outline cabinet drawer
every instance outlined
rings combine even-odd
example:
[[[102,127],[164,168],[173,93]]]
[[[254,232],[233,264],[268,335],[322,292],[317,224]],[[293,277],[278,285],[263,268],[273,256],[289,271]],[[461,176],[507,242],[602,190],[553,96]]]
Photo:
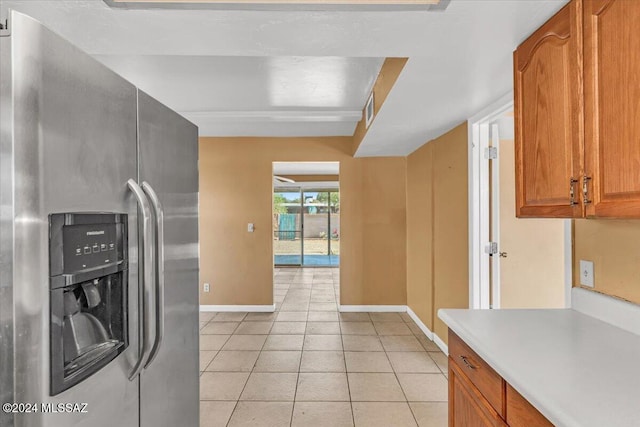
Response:
[[[506,410],[506,419],[509,426],[516,427],[553,427],[553,424],[551,423],[521,395],[507,383],[506,396],[507,405]]]
[[[455,363],[450,362],[449,367],[449,427],[505,427],[508,425],[504,421]]]
[[[466,344],[454,333],[450,329],[449,334],[449,354],[451,359],[469,379],[502,418],[505,418],[505,384],[503,379]]]

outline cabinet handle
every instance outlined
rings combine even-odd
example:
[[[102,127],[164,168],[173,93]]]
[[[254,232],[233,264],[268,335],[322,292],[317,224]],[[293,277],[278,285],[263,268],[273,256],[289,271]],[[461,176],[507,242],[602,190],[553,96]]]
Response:
[[[583,202],[584,204],[588,204],[592,202],[588,197],[588,184],[589,182],[592,178],[588,176],[584,175],[586,176],[583,176],[583,189],[582,187],[583,195]]]
[[[467,367],[474,370],[478,368],[477,367],[470,363],[467,357],[463,355],[459,355],[460,358]]]
[[[570,205],[573,206],[577,205],[579,203],[575,201],[575,184],[578,183],[578,179],[574,179],[572,176],[570,179]]]

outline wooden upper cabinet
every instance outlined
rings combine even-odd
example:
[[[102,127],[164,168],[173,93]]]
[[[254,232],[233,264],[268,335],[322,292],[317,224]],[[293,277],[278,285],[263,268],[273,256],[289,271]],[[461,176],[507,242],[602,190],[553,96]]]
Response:
[[[586,205],[586,216],[611,217],[640,217],[640,27],[640,0],[584,0],[584,71],[585,113],[585,175],[591,178],[587,183],[589,201]]]
[[[516,130],[516,212],[518,217],[583,217],[640,218],[640,32],[637,25],[640,20],[640,0],[573,0],[518,47],[514,54],[515,113]]]
[[[518,217],[579,217],[583,215],[581,204],[581,167],[583,135],[582,90],[582,68],[581,1],[573,0],[549,20],[518,47],[514,54],[516,167],[516,213]]]

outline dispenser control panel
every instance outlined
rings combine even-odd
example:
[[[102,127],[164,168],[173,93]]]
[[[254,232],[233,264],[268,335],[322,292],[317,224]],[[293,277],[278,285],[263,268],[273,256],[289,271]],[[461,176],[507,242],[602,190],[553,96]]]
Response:
[[[108,266],[115,265],[126,258],[126,233],[127,227],[126,220],[127,214],[88,213],[66,214],[53,214],[50,219],[51,247],[51,276],[61,275],[71,275]]]
[[[63,228],[64,262],[65,272],[76,271],[112,263],[118,261],[118,254],[116,250],[116,243],[118,235],[116,224],[96,224],[94,225],[68,225]]]

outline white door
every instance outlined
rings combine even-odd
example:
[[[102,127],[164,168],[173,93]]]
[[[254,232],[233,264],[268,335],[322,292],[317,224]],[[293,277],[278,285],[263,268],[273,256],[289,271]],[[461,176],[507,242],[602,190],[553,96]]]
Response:
[[[567,219],[518,219],[515,215],[515,160],[513,130],[513,117],[510,112],[491,124],[491,144],[497,153],[497,159],[491,161],[491,239],[497,243],[498,253],[491,256],[491,299],[493,308],[559,308],[565,306],[565,228]]]

